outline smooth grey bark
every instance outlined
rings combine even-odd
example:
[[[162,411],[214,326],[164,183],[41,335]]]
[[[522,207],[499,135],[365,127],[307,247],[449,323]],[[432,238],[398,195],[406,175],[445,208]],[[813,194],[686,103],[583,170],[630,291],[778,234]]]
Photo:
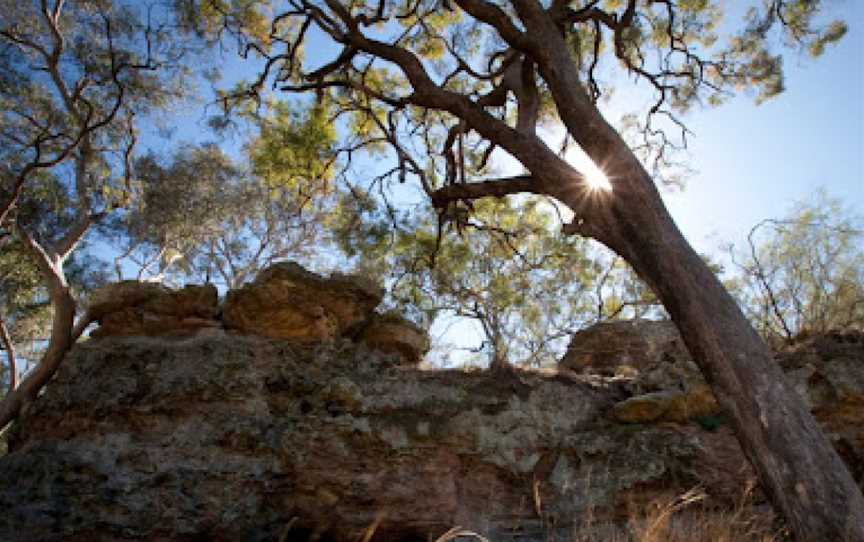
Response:
[[[10,373],[10,377],[8,390],[7,394],[13,392],[17,386],[17,375],[16,354],[14,345],[2,316],[0,316],[0,342],[5,350]]]
[[[75,338],[73,332],[76,305],[62,269],[63,258],[47,253],[30,234],[18,227],[19,233],[29,252],[34,258],[46,284],[53,311],[52,326],[48,346],[40,362],[20,383],[17,388],[6,395],[0,405],[0,429],[16,418],[25,403],[36,398],[37,394],[51,378],[74,343]]]

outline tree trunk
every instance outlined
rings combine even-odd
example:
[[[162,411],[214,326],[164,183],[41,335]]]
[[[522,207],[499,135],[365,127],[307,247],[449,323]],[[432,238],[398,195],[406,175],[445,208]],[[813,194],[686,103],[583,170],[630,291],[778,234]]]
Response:
[[[529,44],[542,76],[548,84],[562,122],[581,148],[604,170],[614,187],[611,193],[585,194],[584,180],[577,174],[563,175],[547,157],[548,166],[528,166],[529,155],[518,157],[535,175],[544,176],[549,193],[575,210],[576,219],[570,230],[597,239],[623,257],[653,289],[677,325],[686,344],[722,407],[730,416],[737,437],[773,504],[785,517],[799,541],[864,541],[864,498],[848,470],[801,399],[788,384],[766,345],[717,278],[684,238],[667,211],[653,180],[617,131],[610,126],[586,94],[568,48],[548,14],[535,2],[516,2],[521,18],[533,36],[543,36],[543,41]]]
[[[8,393],[13,392],[17,386],[17,375],[16,354],[14,345],[2,316],[0,316],[0,342],[5,350],[10,373],[9,380]]]
[[[732,425],[744,451],[754,467],[767,494],[787,520],[797,539],[808,541],[864,541],[864,498],[846,467],[797,393],[790,387],[768,348],[714,274],[684,238],[668,213],[653,182],[622,141],[616,169],[620,176],[623,164],[629,164],[629,173],[613,180],[614,188],[598,221],[588,226],[589,233],[621,255],[654,290],[678,327],[687,346],[712,388],[719,402],[732,419]],[[585,205],[582,199],[573,198],[567,203],[575,209]]]
[[[19,228],[22,239],[37,263],[48,290],[53,310],[52,328],[48,346],[39,364],[20,383],[17,388],[6,395],[0,405],[0,430],[15,419],[26,402],[33,400],[54,374],[75,340],[74,325],[76,305],[64,275],[61,258],[47,254],[30,235]]]

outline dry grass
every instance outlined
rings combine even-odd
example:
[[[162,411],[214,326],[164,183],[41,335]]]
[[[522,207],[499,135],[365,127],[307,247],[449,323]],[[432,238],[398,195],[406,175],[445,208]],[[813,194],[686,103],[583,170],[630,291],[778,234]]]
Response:
[[[788,539],[788,535],[775,527],[773,513],[763,508],[753,507],[752,502],[752,486],[743,493],[734,507],[722,509],[705,507],[707,496],[699,487],[692,489],[682,494],[658,498],[646,505],[629,508],[626,519],[617,522],[596,520],[590,512],[574,530],[567,542],[780,542]],[[455,527],[439,537],[433,542],[445,542],[456,540],[463,542],[474,540],[489,542],[482,534]],[[563,540],[559,534],[549,533],[548,540],[553,541]]]
[[[583,523],[574,533],[572,542],[764,542],[779,542],[786,539],[783,532],[774,527],[774,517],[771,512],[751,506],[752,486],[743,493],[736,505],[729,509],[713,509],[704,506],[707,496],[701,489],[696,488],[679,495],[659,498],[645,506],[629,510],[626,525]]]
[[[692,489],[682,494],[660,497],[647,504],[629,507],[625,519],[615,521],[598,519],[589,511],[572,531],[572,536],[566,538],[567,542],[780,542],[789,540],[788,533],[776,527],[774,514],[768,509],[752,506],[752,487],[748,487],[733,507],[719,509],[706,506],[707,494],[700,488]],[[482,534],[456,525],[430,542],[495,542]],[[375,542],[382,539],[376,535],[383,516],[379,514],[358,539],[358,542]],[[296,521],[296,516],[286,526],[279,540],[286,540]],[[560,532],[548,532],[547,540],[556,542],[565,540]]]

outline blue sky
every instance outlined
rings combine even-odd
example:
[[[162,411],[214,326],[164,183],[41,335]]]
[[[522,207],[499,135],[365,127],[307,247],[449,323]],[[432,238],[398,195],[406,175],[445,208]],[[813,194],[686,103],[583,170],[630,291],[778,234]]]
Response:
[[[789,53],[784,59],[787,90],[778,98],[757,106],[747,96],[740,96],[720,108],[695,112],[687,122],[696,135],[690,141],[692,165],[697,171],[682,193],[664,195],[670,210],[689,240],[702,252],[713,252],[722,241],[742,243],[749,229],[760,219],[784,215],[794,202],[810,200],[819,187],[823,187],[829,195],[841,199],[859,214],[864,214],[864,2],[840,2],[850,30],[840,43],[827,49],[821,58],[814,60],[803,54]]]
[[[809,200],[821,186],[831,196],[839,198],[860,214],[864,214],[864,2],[840,0],[832,4],[849,25],[850,30],[840,43],[827,49],[823,56],[814,60],[804,53],[788,51],[784,59],[787,90],[777,98],[758,106],[744,93],[720,107],[695,110],[684,119],[694,134],[689,139],[687,159],[695,174],[689,178],[684,190],[664,190],[664,199],[688,240],[702,253],[715,253],[721,244],[731,242],[740,244],[752,226],[763,218],[783,216],[795,202]],[[191,108],[181,112],[172,122],[177,131],[170,142],[147,137],[145,145],[166,150],[181,141],[213,138],[206,132],[201,109]],[[254,66],[240,61],[228,50],[223,63],[225,70],[223,85],[254,74]],[[317,39],[307,48],[324,62],[339,49],[324,39]],[[223,141],[224,147],[236,149],[236,142]]]

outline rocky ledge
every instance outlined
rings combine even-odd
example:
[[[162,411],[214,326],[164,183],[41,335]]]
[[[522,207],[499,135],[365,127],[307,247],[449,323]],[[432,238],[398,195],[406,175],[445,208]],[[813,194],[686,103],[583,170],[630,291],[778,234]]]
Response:
[[[324,295],[287,307],[307,314],[332,315],[334,333],[319,340],[263,336],[227,326],[226,313],[169,310],[152,300],[173,292],[161,291],[147,301],[115,305],[134,323],[167,318],[210,318],[217,332],[133,336],[118,332],[78,344],[42,396],[28,405],[9,436],[10,451],[0,462],[0,541],[245,540],[419,541],[432,539],[458,525],[494,540],[572,540],[589,519],[595,526],[627,517],[632,507],[698,486],[708,492],[705,508],[729,506],[753,477],[727,423],[708,395],[687,399],[704,385],[688,362],[661,355],[634,368],[631,353],[624,363],[629,369],[610,372],[610,353],[604,353],[601,372],[582,362],[582,370],[502,371],[423,370],[405,362],[403,355],[376,352],[390,322],[385,316],[351,319],[352,310],[328,310]],[[864,335],[851,333],[813,339],[778,357],[860,482],[864,443]],[[313,326],[320,318],[301,320]]]
[[[252,283],[227,293],[224,304],[220,306],[216,287],[212,285],[189,285],[181,289],[172,289],[159,284],[135,281],[126,281],[110,284],[98,290],[91,297],[87,312],[100,326],[90,334],[91,338],[142,336],[178,339],[204,335],[216,336],[229,332],[233,334],[250,335],[308,343],[325,342],[343,338],[356,340],[378,351],[397,356],[405,363],[418,364],[430,347],[427,333],[399,314],[374,312],[383,299],[384,290],[362,277],[335,273],[328,277],[318,275],[293,262],[281,262],[263,270]]]

